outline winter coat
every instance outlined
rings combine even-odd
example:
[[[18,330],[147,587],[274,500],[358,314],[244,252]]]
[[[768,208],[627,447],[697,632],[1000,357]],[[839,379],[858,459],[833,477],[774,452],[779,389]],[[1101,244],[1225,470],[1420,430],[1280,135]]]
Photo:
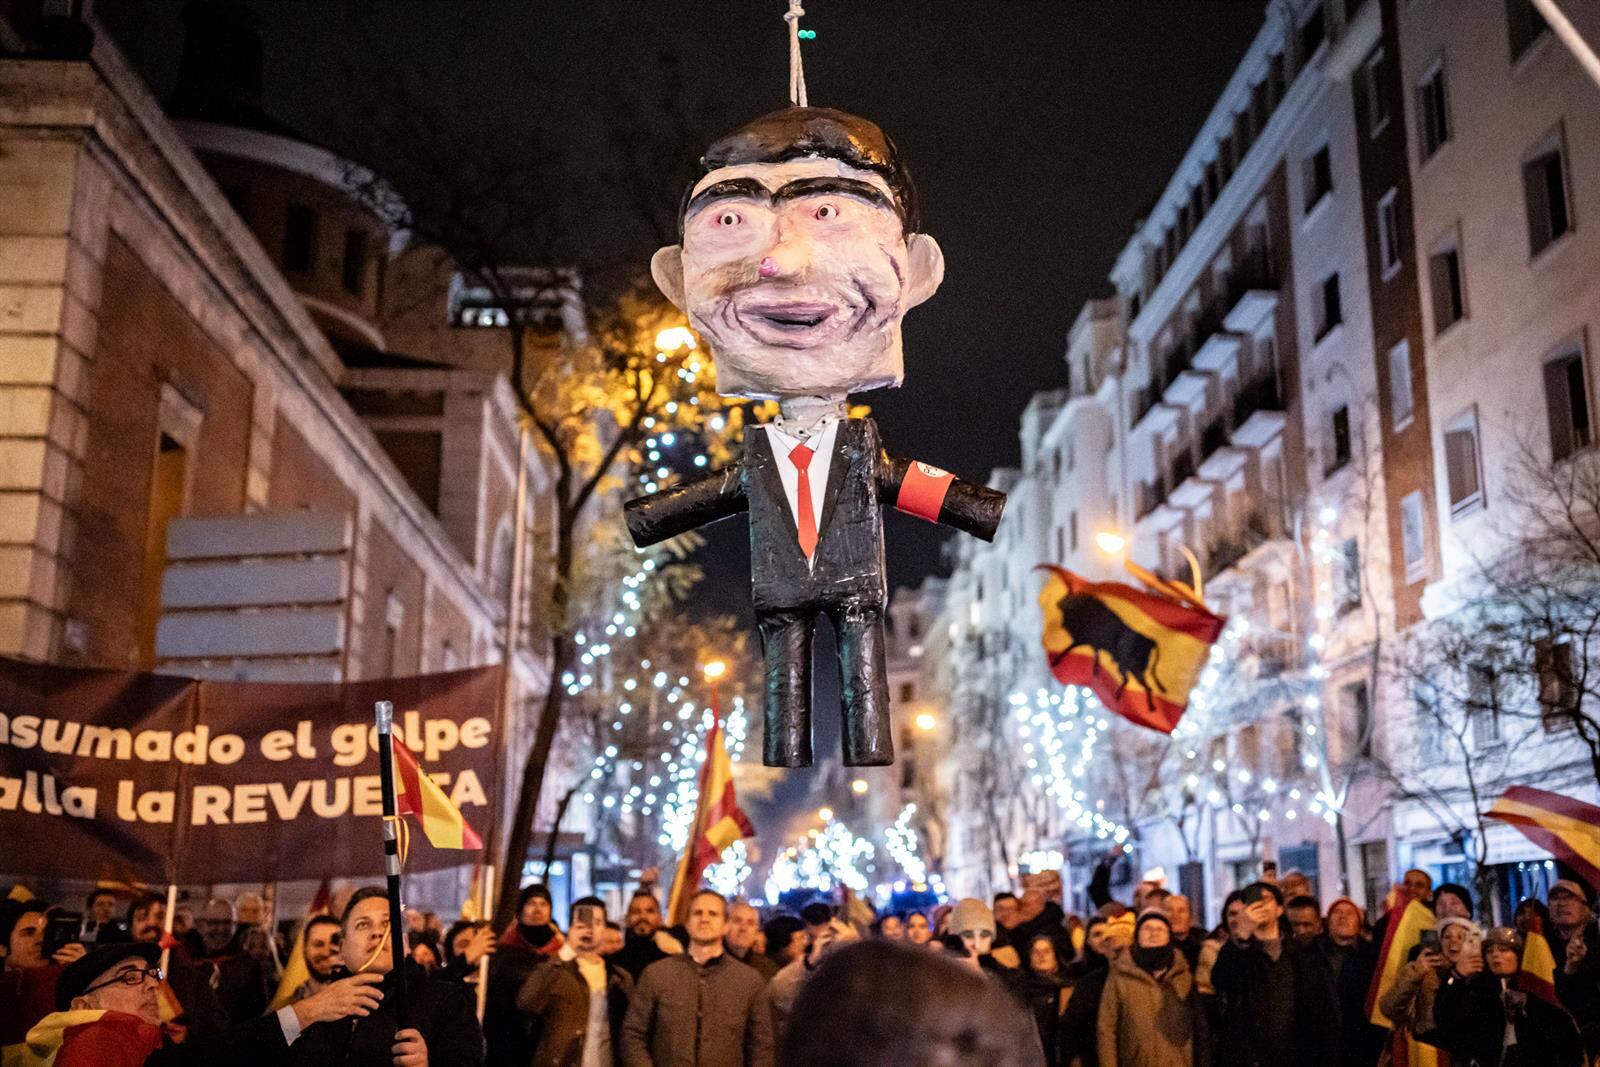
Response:
[[[750,967],[757,972],[764,982],[769,982],[779,971],[782,965],[768,956],[750,949],[741,957],[725,946],[725,950],[730,957]]]
[[[1204,1048],[1203,1026],[1192,975],[1181,953],[1174,952],[1172,964],[1157,978],[1125,956],[1112,963],[1097,1013],[1098,1056],[1101,1063],[1121,1067],[1196,1067],[1196,1050]]]
[[[1069,998],[1060,1020],[1057,1032],[1058,1062],[1062,1067],[1070,1067],[1076,1059],[1083,1067],[1099,1067],[1101,1062],[1098,1055],[1098,1015],[1101,1001],[1110,971],[1107,965],[1086,971],[1071,985]],[[1116,1067],[1112,1063],[1105,1067]]]
[[[516,1008],[516,999],[528,977],[543,964],[557,960],[564,941],[558,931],[553,931],[543,943],[536,945],[524,935],[519,924],[511,923],[498,939],[496,950],[490,961],[483,1028],[488,1044],[488,1064],[492,1067],[526,1067],[533,1052],[535,1040],[530,1019]]]
[[[1231,940],[1221,947],[1211,974],[1216,1035],[1214,1062],[1220,1067],[1336,1067],[1339,1061],[1339,1013],[1328,963],[1312,945],[1279,939],[1279,956],[1274,960],[1260,941],[1255,939],[1242,945]]]
[[[646,967],[683,951],[683,946],[667,930],[661,930],[652,935],[640,937],[629,931],[625,934],[625,945],[609,957],[609,962],[623,969],[637,983]]]
[[[1323,934],[1315,942],[1334,972],[1335,996],[1340,1008],[1340,1063],[1345,1067],[1372,1067],[1377,1061],[1388,1040],[1390,1031],[1370,1023],[1366,1001],[1377,962],[1377,948],[1370,942],[1359,940],[1343,956],[1342,961],[1335,967],[1334,956],[1341,951]]]
[[[1400,969],[1388,991],[1378,1001],[1378,1009],[1399,1029],[1429,1043],[1438,1044],[1431,1037],[1438,1024],[1435,1015],[1435,1003],[1445,977],[1451,972],[1448,966],[1434,967],[1420,966],[1413,960]]]
[[[1552,928],[1548,938],[1556,968],[1555,987],[1559,998],[1577,1022],[1590,1058],[1600,1058],[1600,927],[1591,921],[1574,936],[1582,936],[1588,952],[1573,974],[1566,973],[1566,959],[1568,939]]]
[[[1538,998],[1507,987],[1506,981],[1483,971],[1466,979],[1454,978],[1441,989],[1435,1006],[1436,1022],[1455,1067],[1501,1067],[1508,1015],[1513,1023],[1521,1063],[1525,1067],[1579,1067],[1586,1061],[1577,1026],[1567,1012]]]
[[[763,999],[764,983],[753,969],[721,953],[700,965],[687,953],[660,960],[644,969],[623,1025],[620,1061],[623,1067],[773,1067],[772,1018]]]
[[[396,973],[386,974],[380,987],[385,997],[370,1015],[316,1023],[305,1029],[280,1062],[289,1067],[391,1067],[395,1034],[403,1027],[419,1030],[428,1048],[430,1064],[458,1067],[476,1067],[484,1063],[484,1043],[474,1004],[461,984],[429,979],[421,967],[407,960],[407,1026],[401,1027],[395,1011]]]
[[[1057,1067],[1059,1062],[1058,1043],[1058,1028],[1067,997],[1067,986],[1060,976],[1035,973],[1031,969],[1023,976],[1021,987],[1037,1030],[1044,1053],[1047,1067]]]
[[[534,1020],[534,1049],[527,1067],[577,1067],[581,1063],[588,1030],[591,990],[577,962],[573,961],[552,961],[534,969],[515,998],[517,1009]],[[606,965],[608,1016],[614,1057],[621,1044],[621,1029],[633,991],[633,984],[627,973],[612,965]]]

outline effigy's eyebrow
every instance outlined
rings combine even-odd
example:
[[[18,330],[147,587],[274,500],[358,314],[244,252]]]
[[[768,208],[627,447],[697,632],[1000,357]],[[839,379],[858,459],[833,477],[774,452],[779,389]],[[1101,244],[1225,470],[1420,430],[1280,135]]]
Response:
[[[878,187],[868,182],[851,178],[831,176],[821,176],[810,178],[798,179],[784,184],[771,196],[775,202],[819,195],[842,195],[861,200],[873,205],[894,210],[895,206],[889,197]]]
[[[773,198],[764,185],[752,178],[732,178],[713,183],[694,195],[690,200],[684,215],[692,214],[710,202],[731,199],[769,201]]]

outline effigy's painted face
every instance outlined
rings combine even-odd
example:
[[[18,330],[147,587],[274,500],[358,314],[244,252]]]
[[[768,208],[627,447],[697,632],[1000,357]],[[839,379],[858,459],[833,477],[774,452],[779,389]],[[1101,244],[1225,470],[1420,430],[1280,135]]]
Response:
[[[831,158],[813,156],[773,163],[738,164],[713,170],[693,186],[685,215],[682,244],[659,249],[651,264],[657,285],[711,345],[721,395],[766,399],[839,394],[901,384],[903,377],[901,322],[907,311],[933,294],[943,277],[943,258],[935,241],[922,234],[907,235],[892,190],[880,175]]]

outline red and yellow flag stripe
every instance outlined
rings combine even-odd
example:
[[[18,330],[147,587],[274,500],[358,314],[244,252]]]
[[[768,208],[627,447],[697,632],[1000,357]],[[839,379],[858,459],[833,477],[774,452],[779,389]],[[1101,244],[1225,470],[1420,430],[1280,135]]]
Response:
[[[700,886],[704,872],[719,860],[723,851],[742,838],[755,836],[754,826],[737,804],[732,765],[724,739],[722,725],[720,719],[714,721],[706,736],[706,757],[701,769],[695,819],[674,879],[668,909],[668,923],[676,925],[686,921],[691,897]]]
[[[482,839],[467,823],[463,815],[434,780],[421,770],[415,755],[396,737],[393,742],[396,777],[396,814],[411,814],[417,817],[428,840],[436,848],[481,850],[484,846]]]
[[[1526,786],[1514,786],[1507,789],[1485,815],[1514,825],[1528,839],[1570,867],[1591,886],[1600,886],[1600,808],[1565,796]]]

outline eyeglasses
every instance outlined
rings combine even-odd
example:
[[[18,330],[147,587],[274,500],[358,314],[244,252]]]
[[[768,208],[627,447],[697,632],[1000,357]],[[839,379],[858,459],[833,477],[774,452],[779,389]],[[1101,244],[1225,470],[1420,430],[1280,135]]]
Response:
[[[153,968],[137,968],[124,971],[86,988],[81,995],[86,995],[97,990],[119,983],[130,986],[140,986],[147,978],[157,983],[163,982],[165,976],[164,971],[158,967]]]

